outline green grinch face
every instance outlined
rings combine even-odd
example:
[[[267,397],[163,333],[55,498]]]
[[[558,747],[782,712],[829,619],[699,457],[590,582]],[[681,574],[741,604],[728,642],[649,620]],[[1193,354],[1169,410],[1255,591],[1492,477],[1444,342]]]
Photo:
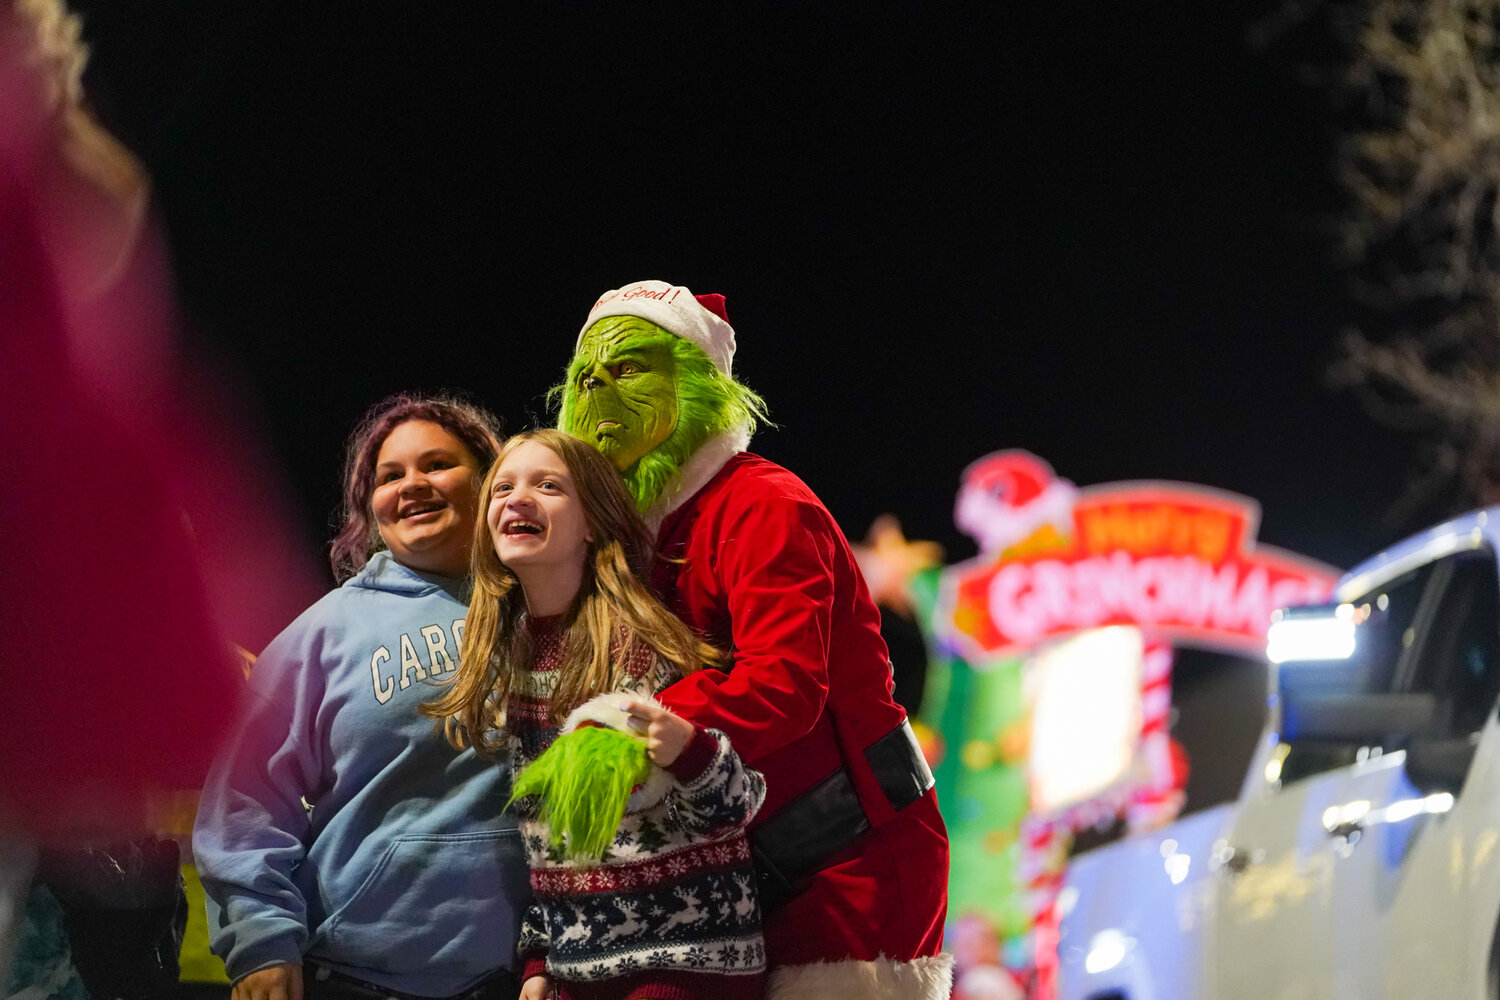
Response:
[[[588,329],[569,368],[562,430],[594,445],[623,473],[672,434],[679,417],[672,346],[673,335],[655,325],[636,317],[605,317]]]

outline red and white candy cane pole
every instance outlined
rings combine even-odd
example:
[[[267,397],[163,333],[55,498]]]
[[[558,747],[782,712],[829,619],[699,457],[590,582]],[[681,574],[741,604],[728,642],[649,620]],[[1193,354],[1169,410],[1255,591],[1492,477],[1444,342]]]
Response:
[[[1056,994],[1058,927],[1056,900],[1065,872],[1067,851],[1072,832],[1060,820],[1030,815],[1022,821],[1019,872],[1031,926],[1032,946],[1035,975],[1032,988],[1028,994],[1029,1000],[1052,1000]]]
[[[1132,831],[1150,829],[1171,821],[1181,808],[1183,776],[1174,765],[1170,735],[1172,648],[1169,643],[1149,633],[1143,636],[1144,644],[1141,683],[1142,722],[1140,751],[1146,766],[1146,779],[1127,811],[1127,823]]]

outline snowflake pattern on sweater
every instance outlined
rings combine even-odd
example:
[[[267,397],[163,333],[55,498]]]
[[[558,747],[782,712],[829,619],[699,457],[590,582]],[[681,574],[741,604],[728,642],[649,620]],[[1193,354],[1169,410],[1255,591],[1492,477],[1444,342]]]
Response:
[[[519,952],[527,961],[527,976],[539,971],[543,955],[547,972],[558,980],[586,983],[634,977],[650,983],[654,973],[667,973],[675,984],[704,976],[704,994],[730,996],[725,975],[758,992],[766,964],[753,868],[745,827],[764,801],[765,785],[759,773],[745,767],[722,732],[697,727],[693,740],[667,772],[671,777],[665,796],[646,805],[633,798],[611,846],[599,862],[566,861],[550,847],[549,831],[531,802],[523,800],[521,826],[536,899],[523,922]],[[550,621],[531,623],[536,652],[532,670],[506,710],[511,751],[516,772],[541,754],[559,734],[550,716],[551,697],[565,645],[564,631]],[[623,643],[621,693],[648,698],[681,677],[678,669],[640,643]]]

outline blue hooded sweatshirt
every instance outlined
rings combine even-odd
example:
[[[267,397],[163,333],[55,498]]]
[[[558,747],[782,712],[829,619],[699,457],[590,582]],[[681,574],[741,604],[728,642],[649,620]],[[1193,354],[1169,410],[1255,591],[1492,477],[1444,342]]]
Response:
[[[207,894],[211,943],[233,980],[268,966],[314,958],[357,978],[400,992],[439,997],[458,993],[499,967],[514,968],[518,921],[531,894],[515,819],[501,810],[510,793],[507,767],[450,747],[433,720],[418,714],[418,706],[440,694],[436,684],[455,675],[466,610],[463,582],[417,573],[379,551],[358,574],[310,607],[270,644],[251,671],[247,714],[214,766],[203,791],[193,838],[194,857]]]

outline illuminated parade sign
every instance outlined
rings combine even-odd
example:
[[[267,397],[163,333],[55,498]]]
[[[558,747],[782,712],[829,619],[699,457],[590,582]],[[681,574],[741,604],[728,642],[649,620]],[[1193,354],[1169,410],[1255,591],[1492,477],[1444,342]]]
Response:
[[[1338,574],[1323,565],[1255,543],[1259,507],[1249,499],[1202,487],[1162,482],[1117,483],[1077,490],[1055,479],[1036,498],[1071,494],[1071,505],[1055,501],[1030,536],[1034,551],[988,553],[944,573],[936,620],[956,653],[974,661],[1014,654],[1070,632],[1103,626],[1133,624],[1169,640],[1259,653],[1264,647],[1266,627],[1275,608],[1316,600],[1328,593]],[[1013,461],[1018,453],[1001,453]]]

